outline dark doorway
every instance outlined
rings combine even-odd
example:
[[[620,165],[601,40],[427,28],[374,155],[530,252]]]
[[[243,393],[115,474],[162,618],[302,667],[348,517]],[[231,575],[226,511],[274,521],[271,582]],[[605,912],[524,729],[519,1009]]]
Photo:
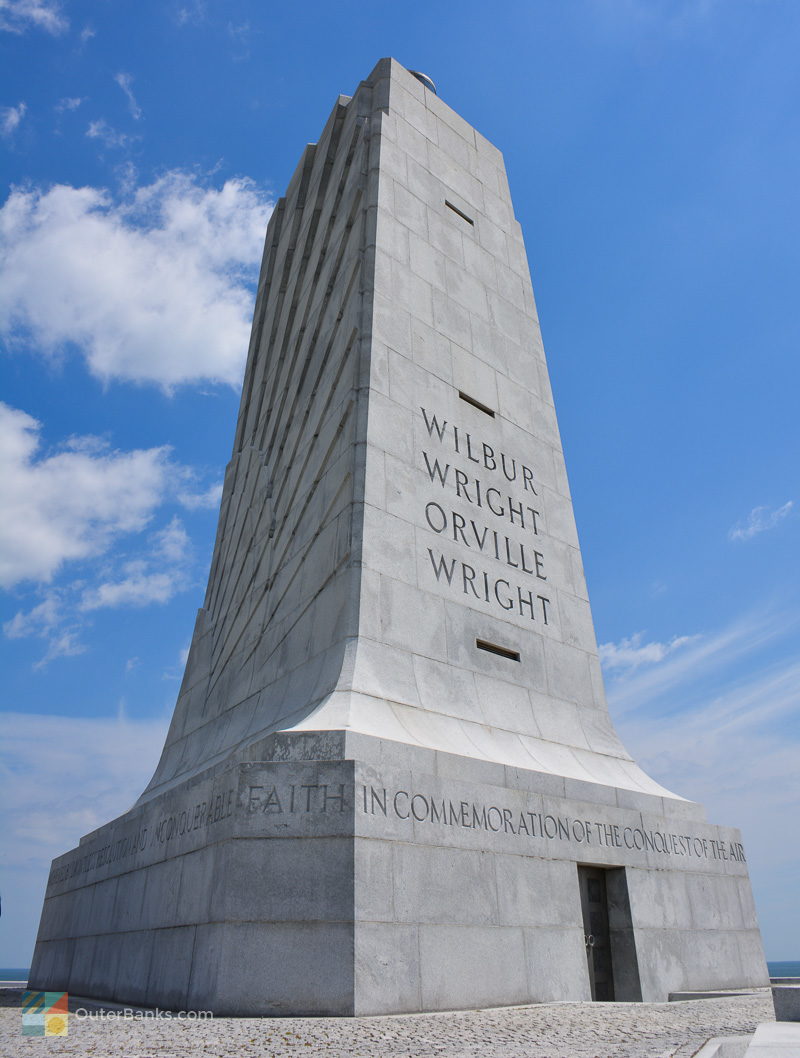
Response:
[[[592,999],[598,1001],[641,1001],[641,987],[626,873],[625,867],[606,868],[578,865],[578,873],[589,979]]]
[[[598,1001],[613,1001],[615,997],[606,880],[606,871],[601,868],[578,866],[579,879],[589,979],[592,999]]]

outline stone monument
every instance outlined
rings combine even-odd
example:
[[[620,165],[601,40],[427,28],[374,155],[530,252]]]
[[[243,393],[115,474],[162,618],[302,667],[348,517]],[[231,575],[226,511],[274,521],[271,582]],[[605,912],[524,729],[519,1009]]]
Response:
[[[269,223],[233,455],[227,469],[213,563],[169,733],[156,773],[136,805],[53,862],[29,985],[133,1003],[237,1015],[370,1014],[565,1000],[665,1000],[670,992],[768,984],[740,833],[706,823],[702,808],[667,791],[645,774],[622,747],[609,718],[561,447],[526,258],[500,152],[436,96],[429,81],[384,58],[351,97],[340,96],[317,143],[308,146]]]

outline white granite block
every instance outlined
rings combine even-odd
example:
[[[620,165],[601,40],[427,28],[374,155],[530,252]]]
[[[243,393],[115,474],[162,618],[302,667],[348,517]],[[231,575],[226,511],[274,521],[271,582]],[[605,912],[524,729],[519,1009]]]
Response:
[[[482,927],[462,928],[444,925],[424,925],[419,930],[420,959],[422,964],[422,1004],[425,1009],[434,1010],[523,1003],[528,999],[523,931],[514,928]]]
[[[474,236],[469,226],[460,221],[443,204],[437,209],[429,207],[427,212],[428,238],[431,246],[439,250],[457,263],[463,263],[465,258],[464,245]]]
[[[471,337],[470,314],[469,310],[452,299],[449,295],[434,288],[432,292],[433,304],[433,325],[443,336],[456,344],[466,348],[472,346]]]
[[[359,991],[354,1010],[355,1015],[373,1015],[384,1013],[415,1012],[421,1008],[421,996],[419,984],[419,954],[418,931],[416,925],[398,924],[382,921],[360,923],[355,936],[355,968],[359,983]]]
[[[427,238],[421,238],[412,232],[410,243],[410,267],[413,272],[432,286],[444,291],[446,290],[445,266],[446,259],[444,254],[431,245]]]

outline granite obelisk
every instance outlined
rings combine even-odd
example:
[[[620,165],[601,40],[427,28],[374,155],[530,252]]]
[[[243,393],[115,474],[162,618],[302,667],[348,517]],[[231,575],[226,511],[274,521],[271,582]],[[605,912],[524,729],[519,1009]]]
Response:
[[[561,446],[524,247],[499,151],[445,104],[424,80],[385,58],[350,97],[340,96],[317,143],[307,147],[268,227],[242,399],[209,581],[163,755],[149,785],[132,810],[95,831],[52,865],[30,986],[138,1003],[230,1014],[370,1014],[572,999],[665,1000],[669,992],[766,984],[767,975],[739,833],[706,823],[702,808],[659,787],[626,753],[609,719]]]

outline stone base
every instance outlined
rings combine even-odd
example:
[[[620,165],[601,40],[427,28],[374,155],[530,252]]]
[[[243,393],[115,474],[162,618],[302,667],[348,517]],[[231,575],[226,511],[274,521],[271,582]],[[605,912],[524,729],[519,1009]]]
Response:
[[[728,1036],[726,1037],[715,1037],[707,1041],[704,1045],[693,1058],[745,1058],[752,1038],[751,1036]]]
[[[359,1015],[591,999],[578,871],[583,863],[606,868],[615,999],[665,1001],[670,992],[766,986],[768,978],[738,831],[705,824],[699,805],[445,754],[340,731],[274,734],[250,750],[256,760],[209,772],[154,798],[83,838],[78,848],[54,861],[28,986],[164,1008],[212,1010],[216,1015]]]
[[[772,994],[776,1020],[780,1022],[800,1022],[800,984],[772,984]]]

